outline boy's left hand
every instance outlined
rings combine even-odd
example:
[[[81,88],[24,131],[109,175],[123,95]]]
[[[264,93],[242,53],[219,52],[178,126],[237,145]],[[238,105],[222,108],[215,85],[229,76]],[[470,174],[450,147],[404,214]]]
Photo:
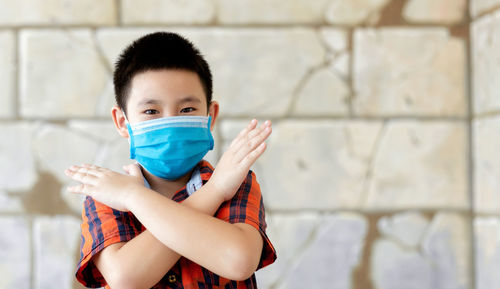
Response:
[[[65,170],[65,175],[82,184],[66,188],[69,192],[87,195],[102,203],[117,210],[124,211],[129,211],[127,204],[131,194],[137,191],[136,187],[143,187],[143,183],[142,174],[138,165],[134,164],[124,166],[124,170],[129,174],[127,175],[118,173],[108,169],[99,167],[94,165],[85,164],[81,166],[74,165]]]

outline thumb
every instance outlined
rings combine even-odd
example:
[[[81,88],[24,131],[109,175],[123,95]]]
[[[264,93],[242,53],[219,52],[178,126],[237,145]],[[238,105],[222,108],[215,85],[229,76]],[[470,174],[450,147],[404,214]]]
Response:
[[[139,164],[128,164],[130,165],[125,165],[122,167],[127,174],[133,176],[141,176],[142,174],[142,173],[138,165]]]

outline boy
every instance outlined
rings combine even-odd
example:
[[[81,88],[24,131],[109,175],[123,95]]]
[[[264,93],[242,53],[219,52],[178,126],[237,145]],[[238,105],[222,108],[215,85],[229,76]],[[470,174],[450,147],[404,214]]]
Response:
[[[81,257],[76,274],[77,280],[87,287],[126,288],[257,288],[254,271],[270,264],[276,259],[275,250],[266,235],[265,213],[259,186],[254,173],[248,169],[265,150],[265,141],[272,131],[269,120],[259,127],[254,119],[235,139],[221,158],[215,170],[203,157],[213,146],[212,130],[219,111],[219,104],[212,100],[212,76],[208,65],[199,52],[189,41],[174,33],[158,32],[141,37],[123,51],[115,66],[114,81],[117,106],[113,107],[111,113],[118,133],[129,140],[131,157],[138,162],[124,167],[126,175],[93,165],[72,166],[64,173],[82,184],[67,188],[71,192],[87,195],[83,211]]]

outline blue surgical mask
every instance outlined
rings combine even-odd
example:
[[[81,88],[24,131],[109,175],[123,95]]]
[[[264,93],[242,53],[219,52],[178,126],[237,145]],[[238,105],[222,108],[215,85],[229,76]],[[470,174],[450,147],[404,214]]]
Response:
[[[127,122],[127,126],[130,138],[130,158],[135,160],[149,172],[158,177],[169,180],[174,180],[179,178],[186,174],[195,167],[198,162],[201,161],[208,151],[213,149],[214,141],[210,129],[211,121],[211,117],[199,116],[177,116],[173,117],[165,117],[131,124]]]

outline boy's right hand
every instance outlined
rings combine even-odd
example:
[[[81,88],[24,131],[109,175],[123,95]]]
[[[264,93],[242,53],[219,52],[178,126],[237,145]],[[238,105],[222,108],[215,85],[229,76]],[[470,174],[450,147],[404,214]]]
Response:
[[[272,130],[270,121],[267,121],[259,127],[257,127],[257,122],[254,118],[246,128],[242,130],[230,145],[219,161],[217,166],[213,174],[207,184],[213,187],[216,191],[226,201],[231,199],[237,191],[246,177],[251,166],[266,149],[266,143],[264,142],[269,136]]]

